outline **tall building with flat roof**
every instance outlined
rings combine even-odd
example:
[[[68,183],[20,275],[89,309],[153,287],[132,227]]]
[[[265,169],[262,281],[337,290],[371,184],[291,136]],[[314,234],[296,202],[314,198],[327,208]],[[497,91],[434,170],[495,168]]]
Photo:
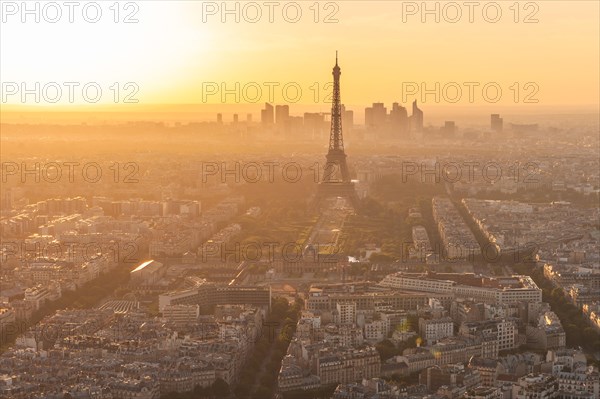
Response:
[[[264,125],[272,125],[274,122],[274,108],[271,104],[267,103],[265,103],[265,109],[261,110],[261,123]]]
[[[501,118],[499,114],[491,114],[491,130],[494,132],[502,132],[503,128],[503,118]]]
[[[423,129],[423,111],[418,108],[416,100],[414,100],[412,104],[412,114],[409,119],[410,119],[410,131],[413,132],[421,132]]]
[[[289,105],[276,105],[275,108],[275,123],[283,127],[286,123],[289,117]]]
[[[342,125],[345,131],[351,131],[354,125],[354,112],[351,110],[346,110],[345,104],[344,106],[342,103],[341,107],[342,121]]]
[[[383,103],[373,103],[372,107],[365,108],[365,125],[367,128],[376,129],[376,130],[384,128],[386,123],[387,115],[387,109]]]

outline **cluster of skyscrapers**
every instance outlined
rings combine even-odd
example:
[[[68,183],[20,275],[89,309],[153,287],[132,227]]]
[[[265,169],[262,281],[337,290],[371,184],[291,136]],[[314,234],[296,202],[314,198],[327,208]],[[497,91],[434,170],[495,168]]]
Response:
[[[412,105],[412,115],[408,115],[407,109],[398,103],[394,103],[389,113],[383,103],[375,103],[370,107],[365,107],[365,128],[376,133],[394,136],[423,131],[423,111],[418,108],[416,100]],[[301,116],[290,115],[290,105],[274,105],[266,102],[261,112],[260,122],[263,127],[281,133],[292,133],[300,131],[319,132],[326,130],[329,126],[331,113],[315,112],[306,112]],[[354,110],[348,110],[342,103],[341,108],[342,127],[348,131],[354,128]],[[233,124],[240,123],[238,114],[233,114]],[[216,123],[223,124],[223,116],[219,112]],[[252,123],[252,114],[247,114],[246,123]]]
[[[382,133],[387,133],[394,134],[398,133],[421,132],[423,129],[423,111],[419,109],[416,100],[412,104],[412,115],[408,116],[407,109],[398,103],[393,103],[390,113],[388,114],[387,109],[383,103],[373,103],[372,107],[365,108],[365,127],[369,129]]]

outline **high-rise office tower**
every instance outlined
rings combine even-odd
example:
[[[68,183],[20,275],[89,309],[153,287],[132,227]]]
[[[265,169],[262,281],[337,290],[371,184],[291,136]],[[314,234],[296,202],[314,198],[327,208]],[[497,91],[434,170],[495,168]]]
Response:
[[[491,114],[491,130],[494,132],[502,132],[503,128],[503,118],[501,118],[499,114]]]
[[[264,125],[272,125],[274,122],[274,108],[271,104],[267,103],[265,103],[265,109],[261,110],[261,123]]]
[[[321,135],[322,131],[326,128],[325,119],[325,115],[322,113],[310,113],[306,112],[303,119],[304,127],[305,131],[309,134],[314,138]]]
[[[372,107],[365,108],[365,126],[372,129],[379,130],[385,126],[387,117],[387,109],[383,103],[373,103]]]
[[[397,103],[393,103],[393,106],[390,112],[390,122],[392,134],[396,135],[408,132],[408,116],[407,109]]]
[[[412,104],[412,114],[410,118],[410,131],[413,132],[421,132],[423,129],[423,111],[418,108],[416,99],[414,100]]]
[[[341,107],[342,117],[342,125],[346,131],[347,132],[353,129],[354,123],[354,114],[352,110],[346,110],[345,106],[342,103]]]
[[[278,124],[284,124],[289,117],[289,106],[287,105],[276,105],[275,110],[275,122]]]

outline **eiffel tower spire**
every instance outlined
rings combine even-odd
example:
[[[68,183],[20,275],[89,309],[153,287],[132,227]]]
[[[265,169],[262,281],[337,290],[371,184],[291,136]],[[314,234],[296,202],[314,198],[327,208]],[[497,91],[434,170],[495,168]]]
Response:
[[[340,80],[341,70],[338,64],[338,56],[336,50],[336,62],[332,74],[334,79],[333,90],[333,97],[331,115],[331,125],[330,136],[329,151],[333,150],[344,151],[342,129],[341,110],[340,87]]]

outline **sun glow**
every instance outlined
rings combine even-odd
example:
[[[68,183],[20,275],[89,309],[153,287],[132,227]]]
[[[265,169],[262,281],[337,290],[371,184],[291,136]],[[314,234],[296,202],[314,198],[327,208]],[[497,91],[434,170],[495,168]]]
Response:
[[[181,84],[182,76],[189,73],[188,66],[198,59],[207,59],[213,43],[210,33],[203,24],[192,24],[183,2],[150,2],[118,3],[118,8],[111,2],[99,2],[101,14],[89,9],[86,14],[79,8],[74,9],[70,15],[67,8],[61,7],[62,17],[55,23],[48,22],[48,18],[55,19],[58,15],[55,10],[48,9],[45,15],[43,5],[39,9],[39,23],[35,22],[36,14],[25,15],[27,23],[21,23],[21,11],[15,15],[3,15],[1,42],[2,54],[1,60],[2,82],[16,82],[19,86],[24,83],[27,89],[33,89],[38,82],[42,87],[49,83],[55,82],[65,90],[57,104],[79,103],[80,87],[90,83],[96,84],[104,91],[99,104],[112,102],[118,85],[121,89],[120,98],[134,91],[124,89],[125,85],[132,82],[139,89],[134,97],[147,98],[158,95],[171,85]],[[72,82],[80,84],[74,89],[74,101],[69,101],[68,86]],[[95,19],[97,14],[99,19],[96,23],[90,23],[89,19]],[[13,95],[17,103],[21,98]],[[32,103],[32,97],[27,100],[28,105]]]
[[[34,15],[4,9],[6,3],[43,5],[52,3],[61,5],[69,2],[3,2],[0,67],[2,82],[26,82],[28,86],[36,82],[98,82],[105,93],[99,104],[114,104],[114,84],[119,83],[118,102],[134,91],[124,86],[130,82],[138,86],[134,97],[141,104],[256,104],[282,101],[281,93],[272,101],[265,95],[254,103],[229,96],[222,102],[222,96],[214,96],[208,103],[202,100],[203,83],[211,82],[233,88],[237,84],[277,82],[282,86],[291,81],[300,85],[305,92],[298,105],[322,105],[320,110],[327,111],[322,100],[331,77],[313,60],[330,58],[335,50],[339,50],[344,64],[342,80],[348,79],[342,94],[344,104],[365,105],[375,101],[409,103],[401,95],[405,81],[432,86],[449,82],[478,82],[482,88],[488,82],[498,82],[505,94],[499,103],[488,103],[481,98],[481,89],[473,103],[464,95],[458,103],[447,106],[514,106],[514,87],[520,88],[519,105],[533,81],[538,102],[521,109],[527,111],[539,106],[585,106],[598,105],[598,2],[542,2],[534,14],[522,4],[519,14],[507,3],[502,3],[503,13],[499,23],[486,21],[481,9],[473,15],[474,23],[469,22],[467,13],[456,23],[448,21],[449,16],[442,12],[442,17],[403,14],[403,2],[352,1],[319,3],[299,2],[303,15],[298,22],[290,22],[291,11],[284,13],[284,3],[274,10],[271,23],[268,9],[260,2],[158,1],[120,1],[79,2],[70,23],[68,10],[62,5],[62,18],[54,24],[44,19],[54,18],[57,11],[51,10],[36,24]],[[89,3],[100,4],[102,15],[95,24],[84,19],[82,9]],[[32,104],[16,95],[1,103],[11,105]],[[250,10],[248,4],[258,4],[262,18],[254,22],[256,10]],[[207,2],[221,10],[207,14]],[[88,20],[96,11],[89,9]]]

